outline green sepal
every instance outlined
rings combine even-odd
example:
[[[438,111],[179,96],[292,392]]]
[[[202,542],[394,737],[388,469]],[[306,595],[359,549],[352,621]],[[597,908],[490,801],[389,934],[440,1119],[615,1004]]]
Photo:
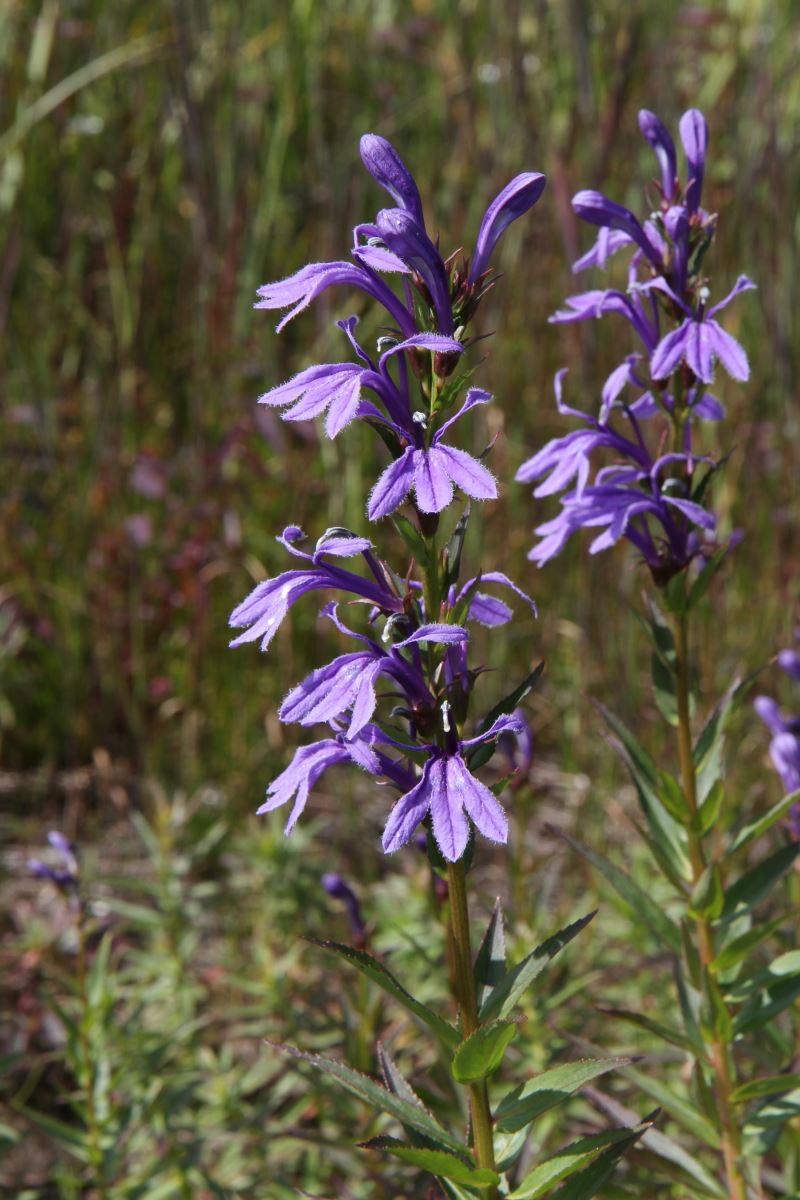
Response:
[[[755,866],[728,887],[721,919],[728,921],[746,911],[753,909],[766,897],[773,887],[792,866],[800,850],[800,843],[791,842],[781,847],[768,858]]]
[[[536,684],[544,671],[545,664],[542,660],[527,677],[514,689],[493,707],[481,723],[481,730],[489,729],[500,716],[511,714],[514,710],[530,692]],[[467,759],[471,770],[475,770],[489,761],[494,752],[497,743],[493,742],[479,744],[468,754]]]
[[[427,546],[423,537],[408,518],[399,514],[394,514],[390,519],[423,572],[427,570],[429,565]],[[435,619],[431,617],[429,621]]]
[[[700,837],[706,836],[715,825],[720,814],[725,797],[725,787],[722,778],[715,779],[700,805],[694,822],[696,831]]]
[[[608,881],[621,897],[644,922],[655,936],[669,949],[674,952],[679,952],[681,942],[679,929],[672,920],[655,901],[624,872],[599,853],[588,848],[569,835],[559,831],[559,835],[578,853],[605,876]]]
[[[590,1081],[607,1072],[627,1065],[632,1061],[626,1057],[600,1060],[593,1059],[561,1064],[516,1087],[501,1100],[495,1112],[496,1124],[499,1130],[512,1132],[521,1129],[546,1111],[565,1102]]]
[[[631,1130],[622,1128],[584,1137],[569,1144],[529,1172],[509,1196],[507,1200],[536,1200],[548,1194],[551,1188],[590,1164],[607,1148],[631,1142]]]
[[[499,1174],[489,1169],[477,1167],[467,1158],[458,1156],[448,1151],[410,1145],[390,1136],[382,1135],[360,1144],[362,1148],[388,1153],[435,1176],[474,1187],[496,1186],[500,1180]]]
[[[304,1052],[290,1045],[268,1043],[276,1051],[307,1063],[323,1073],[335,1078],[343,1087],[375,1110],[385,1113],[457,1154],[468,1154],[466,1147],[449,1133],[420,1103],[412,1102],[392,1092],[372,1078],[352,1069],[341,1062],[318,1055]]]
[[[518,1021],[505,1020],[486,1023],[481,1025],[458,1046],[451,1065],[452,1076],[460,1083],[473,1083],[485,1079],[501,1065],[506,1049],[517,1033]]]
[[[547,965],[569,942],[589,924],[596,914],[596,910],[554,934],[503,975],[487,995],[479,1011],[480,1020],[507,1018],[524,992]]]
[[[796,790],[783,797],[780,801],[759,818],[741,829],[735,837],[727,853],[734,854],[767,831],[782,818],[788,814],[793,805],[800,803],[800,790]]]
[[[652,1034],[658,1038],[694,1055],[697,1051],[697,1047],[690,1037],[678,1029],[666,1025],[642,1014],[629,1010],[599,1006],[598,1011],[605,1015],[634,1025]]]
[[[709,920],[714,921],[720,917],[725,902],[725,898],[720,871],[717,863],[710,863],[703,871],[696,883],[691,893],[688,904],[689,914],[693,917],[705,917]]]
[[[310,943],[322,949],[341,956],[400,1003],[410,1012],[425,1024],[447,1045],[458,1045],[459,1037],[458,1031],[446,1021],[411,995],[388,969],[378,960],[366,952],[347,945],[331,941],[307,938]]]
[[[479,1008],[493,989],[506,973],[506,954],[503,909],[499,898],[497,898],[474,964],[474,973],[477,1001]]]
[[[760,1099],[779,1095],[800,1088],[800,1074],[795,1073],[768,1077],[753,1080],[737,1088],[731,1096],[731,1102],[736,1103],[743,1103],[755,1099]]]

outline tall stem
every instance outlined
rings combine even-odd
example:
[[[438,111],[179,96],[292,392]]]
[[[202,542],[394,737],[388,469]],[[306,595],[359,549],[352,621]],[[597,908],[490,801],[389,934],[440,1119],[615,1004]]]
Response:
[[[456,995],[461,1015],[464,1035],[468,1038],[478,1027],[477,999],[473,969],[466,887],[466,875],[463,860],[448,864],[448,876],[450,919],[450,935],[452,941]],[[495,1169],[492,1120],[485,1080],[469,1086],[473,1134],[473,1145],[476,1162],[481,1167]],[[492,1188],[486,1192],[487,1197],[496,1197],[496,1190]]]
[[[731,1101],[732,1092],[735,1085],[729,1048],[726,1042],[715,1034],[710,1043],[711,1058],[714,1075],[714,1092],[719,1118],[722,1148],[730,1200],[747,1200],[747,1190],[741,1164],[741,1137]],[[676,694],[678,718],[678,745],[683,789],[694,818],[698,810],[696,773],[693,754],[690,715],[690,696],[688,644],[688,620],[685,611],[675,618],[674,626],[676,655]],[[705,916],[699,914],[695,919],[699,954],[703,972],[703,989],[708,994],[711,968],[715,955],[713,929]],[[687,827],[689,852],[694,884],[698,883],[707,866],[705,851],[694,820]],[[705,995],[707,1011],[713,1012],[710,995]]]

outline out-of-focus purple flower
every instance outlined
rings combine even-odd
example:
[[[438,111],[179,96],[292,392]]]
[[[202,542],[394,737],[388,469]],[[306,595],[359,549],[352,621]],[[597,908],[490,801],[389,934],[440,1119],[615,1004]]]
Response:
[[[79,885],[79,866],[76,846],[59,831],[50,831],[47,836],[49,844],[58,853],[59,865],[55,866],[38,859],[28,859],[28,869],[35,877],[47,880],[66,893],[74,893]]]
[[[522,727],[522,723],[513,717],[499,717],[489,729],[473,738],[462,741],[452,734],[445,749],[432,745],[428,746],[428,756],[419,782],[398,801],[389,816],[382,840],[385,853],[393,853],[411,840],[420,824],[430,815],[434,837],[444,858],[449,861],[457,861],[463,854],[468,842],[470,820],[489,841],[506,843],[508,830],[506,815],[493,793],[470,773],[463,751],[484,741],[497,738],[501,733]]]
[[[535,743],[529,720],[522,709],[516,708],[511,715],[521,723],[522,728],[503,733],[498,740],[498,748],[504,755],[515,777],[511,784],[512,788],[522,786],[529,776],[534,759]]]
[[[344,904],[354,937],[359,943],[363,943],[366,927],[362,914],[359,901],[353,890],[340,874],[334,873],[325,873],[322,878],[322,885],[327,894],[340,901]]]
[[[770,754],[787,794],[800,790],[800,716],[786,714],[772,698],[763,695],[756,698],[754,706],[758,715],[771,732]],[[786,649],[779,652],[777,660],[780,667],[794,682],[800,682],[800,654],[794,649]],[[790,819],[794,838],[800,840],[800,803],[792,807]],[[797,634],[800,641],[800,629]]]

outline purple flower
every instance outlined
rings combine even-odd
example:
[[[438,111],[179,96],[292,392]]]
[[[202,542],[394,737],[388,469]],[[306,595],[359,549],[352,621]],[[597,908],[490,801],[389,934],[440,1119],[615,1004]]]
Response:
[[[671,202],[675,193],[677,181],[677,161],[675,147],[672,137],[658,117],[647,109],[641,109],[638,115],[639,128],[643,135],[654,149],[661,170],[663,194],[666,200]]]
[[[383,137],[373,134],[365,134],[360,141],[360,152],[363,163],[372,176],[392,197],[398,207],[409,212],[423,230],[425,226],[421,198],[416,182],[395,148]]]
[[[464,750],[513,729],[521,730],[524,724],[516,718],[505,716],[498,719],[488,730],[474,738],[462,742],[454,738],[445,750],[431,744],[421,779],[394,806],[385,827],[382,843],[385,853],[393,853],[412,839],[420,823],[430,814],[434,837],[444,858],[450,861],[457,861],[463,854],[468,842],[470,820],[489,841],[506,843],[508,828],[506,815],[493,793],[471,773],[464,756]]]
[[[347,286],[365,292],[380,303],[407,337],[417,332],[413,315],[385,283],[365,263],[331,262],[309,264],[286,279],[264,285],[258,289],[259,300],[254,307],[258,309],[290,309],[277,326],[277,332],[331,286]]]
[[[50,831],[47,836],[49,844],[57,853],[61,865],[55,866],[38,859],[30,859],[27,864],[29,872],[38,878],[47,880],[52,883],[60,890],[67,893],[74,893],[79,885],[79,865],[75,845],[59,831]]]
[[[545,478],[533,494],[538,497],[560,492],[576,479],[576,487],[561,497],[561,512],[552,520],[536,528],[541,540],[528,556],[540,566],[558,554],[575,531],[585,527],[600,527],[603,531],[590,544],[590,553],[601,552],[624,537],[634,544],[657,578],[665,579],[688,564],[703,546],[693,526],[714,533],[715,517],[685,494],[686,482],[668,472],[681,467],[687,475],[699,460],[688,454],[670,454],[654,459],[647,447],[633,407],[625,410],[633,436],[624,436],[596,418],[566,406],[561,398],[565,370],[560,370],[555,379],[556,402],[560,412],[579,418],[587,427],[553,440],[519,468],[516,478],[523,483]],[[609,450],[623,462],[599,470],[593,484],[588,484],[592,453],[601,448]]]
[[[669,378],[682,361],[686,362],[699,380],[704,383],[712,383],[715,358],[719,359],[733,378],[745,382],[749,376],[748,360],[744,350],[732,336],[722,329],[713,317],[741,292],[757,286],[746,276],[741,275],[731,291],[724,299],[706,311],[703,292],[696,310],[692,310],[666,285],[662,284],[660,290],[665,291],[686,314],[686,318],[679,327],[664,337],[653,352],[650,364],[651,375],[656,380]]]
[[[488,267],[489,260],[498,241],[510,224],[530,210],[540,197],[546,184],[546,177],[540,173],[522,173],[515,177],[495,198],[486,210],[480,227],[468,280],[472,284],[476,283]]]
[[[787,715],[771,697],[759,696],[754,703],[755,710],[771,732],[770,754],[787,794],[800,790],[800,716]],[[777,659],[779,666],[793,681],[800,682],[800,655],[794,648],[780,651]],[[794,805],[791,814],[793,835],[800,840],[800,805]],[[797,634],[800,641],[800,629]]]
[[[657,272],[662,269],[663,263],[659,249],[631,211],[613,201],[596,191],[588,190],[577,193],[572,200],[572,206],[578,216],[589,223],[625,234],[630,241],[634,242],[649,260]]]
[[[366,926],[362,916],[360,904],[353,890],[340,874],[334,873],[327,873],[322,876],[322,887],[332,897],[341,901],[345,906],[353,934],[358,942],[363,942]]]
[[[339,621],[335,603],[322,610],[343,633],[360,641],[366,647],[363,651],[347,654],[314,671],[287,695],[279,711],[279,718],[285,722],[296,722],[306,726],[322,722],[334,722],[348,710],[353,709],[347,735],[351,740],[363,730],[372,718],[377,702],[375,686],[380,676],[387,676],[404,691],[411,703],[433,706],[435,702],[417,662],[405,658],[401,652],[424,643],[455,645],[466,643],[468,636],[466,629],[456,625],[438,624],[423,625],[407,637],[395,643],[387,650],[371,639],[350,630]]]
[[[289,526],[278,539],[291,553],[309,562],[308,568],[286,572],[259,584],[231,615],[229,625],[246,630],[230,643],[232,647],[261,639],[261,650],[266,650],[289,609],[300,597],[311,591],[325,589],[348,592],[369,601],[382,611],[389,613],[403,611],[402,601],[391,589],[383,571],[372,553],[372,545],[368,540],[350,536],[340,536],[338,531],[330,531],[319,540],[313,553],[309,554],[298,550],[296,544],[306,537],[297,526]],[[327,557],[350,557],[360,554],[373,575],[370,580],[326,561]]]
[[[401,504],[413,486],[419,511],[438,514],[452,501],[454,485],[475,499],[494,499],[497,495],[496,483],[488,469],[466,452],[441,443],[445,432],[473,407],[491,401],[490,394],[480,389],[470,389],[461,409],[437,429],[426,447],[424,421],[416,423],[413,440],[382,474],[371,493],[367,512],[370,520],[377,520],[389,514]]]

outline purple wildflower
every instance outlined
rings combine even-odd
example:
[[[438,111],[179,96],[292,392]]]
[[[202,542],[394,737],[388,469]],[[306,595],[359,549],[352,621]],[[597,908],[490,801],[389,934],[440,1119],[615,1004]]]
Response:
[[[469,821],[490,841],[506,843],[508,828],[506,815],[493,793],[471,773],[464,755],[465,750],[484,741],[497,738],[503,732],[523,729],[523,723],[514,717],[502,716],[484,733],[463,742],[451,734],[446,749],[430,744],[421,779],[394,806],[387,822],[382,842],[385,853],[393,853],[412,839],[420,823],[430,815],[434,836],[444,859],[455,862],[464,854],[469,836]]]
[[[52,883],[60,890],[66,893],[74,893],[79,885],[79,866],[76,846],[59,831],[50,831],[47,836],[49,844],[57,853],[61,865],[55,866],[38,859],[30,859],[27,864],[29,872],[38,878],[47,880]]]
[[[334,873],[327,873],[322,876],[322,885],[327,894],[334,898],[339,900],[344,904],[354,937],[359,944],[363,944],[365,938],[366,926],[363,918],[359,901],[353,890],[340,874]]]

